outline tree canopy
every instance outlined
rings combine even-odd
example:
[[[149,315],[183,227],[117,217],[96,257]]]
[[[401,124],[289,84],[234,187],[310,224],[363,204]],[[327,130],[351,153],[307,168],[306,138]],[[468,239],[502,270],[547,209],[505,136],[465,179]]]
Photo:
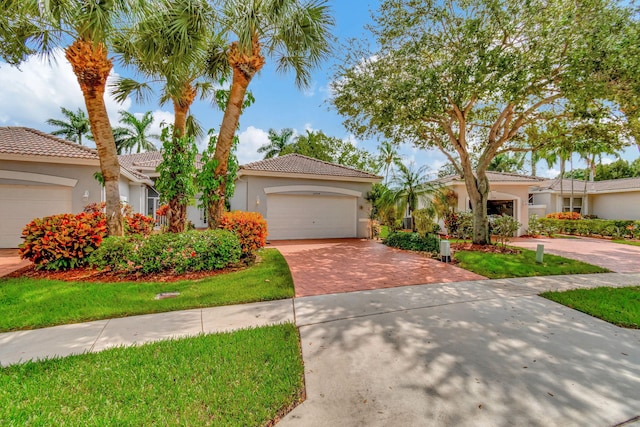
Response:
[[[474,215],[474,243],[489,243],[486,207],[489,194],[489,183],[485,173],[496,155],[512,151],[523,151],[523,134],[529,125],[547,126],[558,120],[585,120],[585,112],[593,108],[607,109],[611,118],[623,99],[632,103],[631,90],[613,92],[612,86],[635,81],[629,74],[612,80],[614,65],[637,24],[632,20],[632,10],[608,0],[559,1],[481,0],[428,0],[420,2],[405,0],[387,0],[382,2],[372,29],[377,47],[375,51],[352,48],[344,65],[340,67],[335,77],[333,104],[344,117],[346,127],[360,137],[381,136],[396,143],[409,141],[422,148],[434,148],[440,150],[464,179]]]

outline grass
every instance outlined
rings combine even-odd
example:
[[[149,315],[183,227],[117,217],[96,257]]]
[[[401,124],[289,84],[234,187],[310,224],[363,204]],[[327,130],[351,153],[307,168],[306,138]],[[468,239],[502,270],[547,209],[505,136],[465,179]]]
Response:
[[[221,334],[158,342],[137,347],[121,347],[100,352],[34,362],[0,368],[0,425],[73,425],[118,426],[168,425],[261,426],[279,416],[301,398],[303,387],[303,366],[296,327],[292,323]]]
[[[615,239],[611,241],[614,243],[616,243],[629,245],[636,246],[640,246],[640,241],[636,240],[617,239]]]
[[[548,254],[544,254],[544,263],[538,264],[535,260],[536,255],[535,251],[520,249],[520,254],[510,254],[490,253],[471,251],[457,251],[453,257],[460,262],[459,266],[465,269],[492,279],[503,278],[541,276],[571,274],[600,273],[610,271],[603,268],[582,262]]]
[[[604,287],[589,289],[578,289],[560,292],[546,292],[541,294],[543,297],[609,322],[622,327],[640,329],[640,286],[633,287],[613,288]]]
[[[69,282],[23,278],[0,279],[0,331],[40,328],[55,325],[142,314],[279,299],[294,297],[293,283],[287,262],[275,248],[261,251],[262,262],[243,270],[197,280],[168,283],[140,282],[111,283]],[[153,298],[162,292],[180,292],[179,297],[159,300]]]

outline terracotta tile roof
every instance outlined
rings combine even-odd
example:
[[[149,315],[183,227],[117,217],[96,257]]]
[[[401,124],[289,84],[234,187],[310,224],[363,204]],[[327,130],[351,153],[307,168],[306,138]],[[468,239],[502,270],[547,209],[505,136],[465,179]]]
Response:
[[[118,156],[120,163],[128,167],[137,168],[157,168],[162,161],[162,152],[159,151],[151,152],[128,154]],[[200,154],[196,154],[196,168],[199,170],[202,166],[202,157]]]
[[[298,154],[288,154],[283,156],[258,161],[240,166],[239,170],[281,173],[288,174],[298,174],[327,176],[349,178],[382,179],[382,177],[373,174],[348,167],[319,160]]]
[[[40,156],[98,160],[98,156],[95,150],[77,144],[37,130],[23,127],[0,127],[0,153],[9,154]]]
[[[504,183],[527,183],[531,185],[542,182],[547,180],[547,178],[543,178],[525,175],[510,173],[487,171],[486,175],[491,183],[499,182]],[[456,181],[464,181],[459,175],[450,175],[433,181],[433,183],[439,183],[443,184]]]
[[[587,193],[597,193],[628,190],[631,191],[640,191],[640,177],[636,177],[634,178],[629,178],[609,180],[599,181],[587,181]],[[561,180],[557,178],[556,179],[548,180],[535,187],[533,191],[552,191],[559,192],[561,187]],[[585,181],[575,179],[573,183],[574,191],[584,192]],[[565,192],[570,191],[572,183],[571,179],[562,179],[562,186]]]

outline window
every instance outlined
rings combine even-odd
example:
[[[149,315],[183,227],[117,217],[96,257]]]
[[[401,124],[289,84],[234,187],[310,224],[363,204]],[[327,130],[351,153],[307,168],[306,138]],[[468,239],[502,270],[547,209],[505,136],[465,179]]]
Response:
[[[528,194],[528,203],[529,205],[533,205],[535,204],[534,201],[534,195],[532,194]]]
[[[582,206],[583,198],[581,197],[574,197],[573,199],[573,203],[571,203],[571,199],[570,197],[566,197],[564,198],[563,199],[563,212],[574,212],[581,213],[582,211]]]

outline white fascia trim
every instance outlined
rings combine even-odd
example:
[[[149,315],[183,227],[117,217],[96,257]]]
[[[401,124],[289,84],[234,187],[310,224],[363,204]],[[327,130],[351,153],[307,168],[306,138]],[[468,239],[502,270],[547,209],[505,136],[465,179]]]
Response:
[[[32,162],[47,163],[80,165],[95,166],[99,166],[99,159],[71,158],[67,157],[45,156],[22,155],[12,154],[0,154],[0,160],[2,160]]]
[[[136,177],[124,168],[121,168],[120,171],[121,175],[133,182],[136,183],[143,183],[149,185],[153,185],[153,182],[150,180],[141,179]]]
[[[241,169],[237,172],[238,177],[245,176],[263,176],[267,177],[290,178],[311,179],[316,180],[337,181],[374,183],[382,181],[382,177],[376,178],[346,177],[341,176],[321,175],[298,173],[287,173],[263,171],[257,171]]]
[[[45,183],[69,187],[75,187],[78,181],[79,180],[74,179],[48,175],[32,173],[7,170],[0,170],[0,179],[18,180],[25,181]]]
[[[287,186],[267,187],[264,190],[265,194],[273,194],[295,192],[317,192],[332,193],[346,195],[356,197],[362,197],[362,192],[342,188],[334,187],[319,186],[307,185],[291,185]]]

